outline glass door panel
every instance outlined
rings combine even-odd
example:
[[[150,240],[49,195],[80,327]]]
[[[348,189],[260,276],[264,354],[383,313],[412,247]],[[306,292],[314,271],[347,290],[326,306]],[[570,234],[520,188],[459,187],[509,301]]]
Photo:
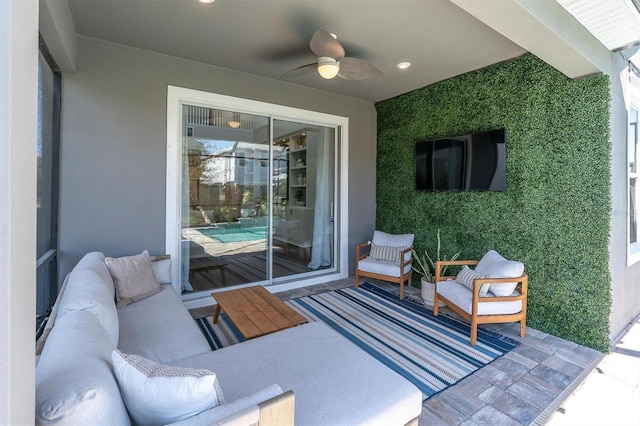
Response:
[[[334,267],[335,239],[334,230],[336,167],[336,128],[276,119],[267,116],[186,104],[182,108],[181,189],[181,227],[181,280],[183,294],[253,283],[266,285],[295,276],[312,275],[322,269],[324,274]]]
[[[207,290],[249,283],[265,283],[268,279],[269,179],[269,117],[190,105],[184,105],[183,110],[182,187],[181,223],[182,293]]]
[[[273,120],[274,137],[272,147],[273,176],[272,185],[273,228],[272,243],[272,278],[279,278],[333,267],[334,239],[334,209],[335,151],[336,140],[335,129],[281,120]]]

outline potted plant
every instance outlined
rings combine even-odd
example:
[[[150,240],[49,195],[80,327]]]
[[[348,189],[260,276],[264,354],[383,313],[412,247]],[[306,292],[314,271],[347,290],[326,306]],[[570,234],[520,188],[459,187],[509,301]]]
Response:
[[[303,189],[301,189],[301,188],[297,190],[295,194],[296,204],[298,206],[305,206],[305,195]]]
[[[242,195],[241,217],[245,218],[248,217],[253,209],[251,208],[252,202],[252,191],[248,190],[245,190]]]
[[[437,248],[435,260],[432,258],[425,249],[423,257],[413,250],[413,256],[415,260],[414,265],[417,263],[417,267],[412,265],[412,269],[421,276],[421,295],[425,305],[432,306],[434,305],[434,298],[435,286],[434,282],[435,278],[435,263],[439,260],[455,260],[460,256],[461,252],[459,251],[449,258],[445,256],[441,257],[441,250],[440,229],[437,230]],[[447,268],[445,267],[441,273],[445,273]]]
[[[224,205],[219,208],[218,221],[219,222],[230,222],[231,220],[231,209],[228,205]]]

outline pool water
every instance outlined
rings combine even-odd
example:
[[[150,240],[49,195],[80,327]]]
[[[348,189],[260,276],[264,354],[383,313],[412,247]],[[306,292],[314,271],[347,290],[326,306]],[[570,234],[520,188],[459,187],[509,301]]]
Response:
[[[241,242],[261,240],[267,238],[268,226],[241,226],[241,224],[231,223],[229,224],[218,224],[208,228],[201,228],[197,230],[202,234],[215,239],[223,243]]]

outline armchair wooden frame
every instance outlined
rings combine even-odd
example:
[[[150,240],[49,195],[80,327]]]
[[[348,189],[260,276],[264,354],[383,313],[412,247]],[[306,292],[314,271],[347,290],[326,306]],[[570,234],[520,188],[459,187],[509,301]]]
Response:
[[[439,301],[445,303],[448,307],[471,323],[471,334],[470,339],[471,345],[475,345],[477,338],[477,330],[478,324],[493,323],[520,322],[520,336],[525,338],[526,328],[527,297],[528,285],[528,276],[525,272],[522,276],[515,278],[493,278],[475,279],[473,283],[472,306],[472,313],[470,314],[444,297],[438,294],[437,289],[438,282],[453,279],[457,276],[441,275],[443,268],[450,266],[477,265],[480,262],[476,260],[458,260],[454,261],[437,261],[435,268],[435,280],[434,315],[438,316],[439,310]],[[518,300],[522,301],[522,308],[520,312],[512,314],[478,315],[479,304],[485,302],[517,301]],[[482,284],[489,283],[493,286],[502,283],[512,283],[517,281],[516,291],[518,295],[506,296],[484,297],[479,297],[479,289]]]
[[[400,252],[399,264],[400,272],[399,277],[380,274],[359,270],[358,265],[360,260],[367,258],[369,255],[369,251],[365,251],[365,249],[370,248],[371,242],[367,242],[356,245],[356,260],[355,283],[356,289],[359,285],[359,281],[360,277],[367,277],[391,282],[398,283],[400,287],[399,296],[400,300],[404,298],[404,283],[410,284],[412,276],[412,269],[405,273],[405,270],[407,266],[412,264],[412,257],[407,261],[405,259],[405,255],[412,252],[413,246],[405,249]]]

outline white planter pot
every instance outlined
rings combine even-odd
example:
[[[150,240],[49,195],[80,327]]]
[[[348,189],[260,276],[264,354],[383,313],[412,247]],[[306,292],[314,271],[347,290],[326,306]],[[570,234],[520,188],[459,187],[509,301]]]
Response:
[[[425,305],[430,307],[434,307],[434,302],[435,284],[428,282],[423,276],[421,279],[421,296]],[[441,307],[445,306],[441,301],[439,305]]]

